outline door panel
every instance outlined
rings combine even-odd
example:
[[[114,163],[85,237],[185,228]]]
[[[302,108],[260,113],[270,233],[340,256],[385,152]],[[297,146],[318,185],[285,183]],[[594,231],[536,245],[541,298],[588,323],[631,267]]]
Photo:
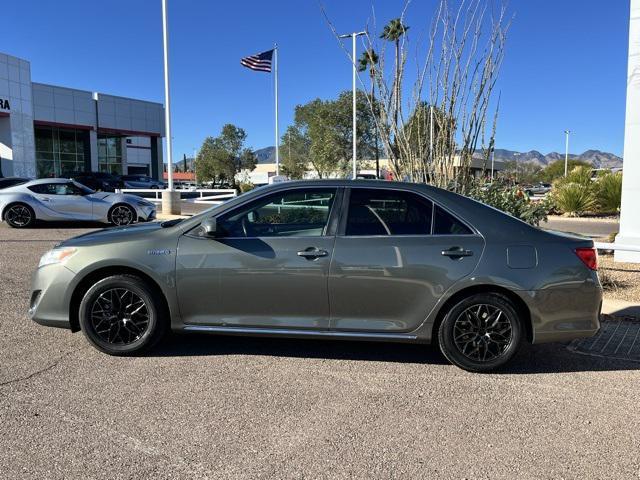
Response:
[[[183,236],[180,240],[177,259],[177,285],[181,314],[185,323],[215,325],[275,328],[300,328],[329,329],[329,310],[327,286],[327,278],[334,237],[317,237],[206,239]],[[327,255],[308,259],[298,254],[312,248],[325,251]]]
[[[474,270],[482,253],[484,241],[480,236],[472,235],[455,236],[337,237],[329,279],[329,288],[331,311],[331,328],[337,330],[370,331],[412,331],[420,325],[431,311],[439,299],[455,282],[468,275]],[[451,257],[442,255],[443,251],[457,246],[470,251],[473,255],[462,257]]]
[[[266,195],[222,214],[216,218],[215,239],[197,231],[191,232],[180,239],[177,257],[177,287],[182,317],[185,323],[245,327],[321,329],[327,330],[329,326],[329,306],[327,280],[335,238],[328,225],[334,225],[335,213],[332,209],[337,196],[336,188],[298,188]]]

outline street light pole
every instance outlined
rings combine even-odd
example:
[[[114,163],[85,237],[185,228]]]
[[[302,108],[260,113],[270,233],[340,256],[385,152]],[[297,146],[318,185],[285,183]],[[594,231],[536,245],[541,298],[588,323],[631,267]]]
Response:
[[[356,110],[357,106],[356,101],[356,78],[357,74],[356,55],[356,38],[362,35],[366,35],[367,31],[363,31],[359,32],[355,32],[348,34],[341,35],[338,37],[342,39],[352,37],[352,62],[353,66],[352,77],[352,97],[353,103],[352,110],[352,121],[353,125],[352,138],[353,142],[352,149],[352,179],[356,180],[357,172],[357,154],[356,115]]]
[[[564,131],[565,135],[565,161],[564,176],[566,177],[568,173],[568,159],[569,139],[569,135],[571,132],[570,130],[566,130]]]

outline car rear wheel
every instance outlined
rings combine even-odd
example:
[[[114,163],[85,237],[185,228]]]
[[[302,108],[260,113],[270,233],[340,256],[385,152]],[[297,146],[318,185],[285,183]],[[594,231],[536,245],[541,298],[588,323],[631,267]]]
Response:
[[[85,336],[96,349],[111,355],[130,355],[139,353],[151,348],[163,337],[168,321],[162,307],[163,303],[156,292],[141,279],[131,275],[114,275],[98,281],[85,294],[80,304],[79,317],[80,326]]]
[[[122,226],[131,224],[135,221],[136,217],[135,210],[131,206],[124,204],[118,204],[111,208],[109,212],[108,219],[111,224],[118,226]]]
[[[517,351],[523,334],[522,322],[513,304],[504,296],[492,293],[482,293],[473,295],[462,300],[453,306],[446,315],[439,328],[438,337],[441,350],[443,354],[450,362],[459,367],[472,372],[485,372],[497,369],[507,363]]]
[[[22,203],[16,203],[7,207],[4,214],[4,219],[8,225],[14,228],[24,228],[33,225],[35,221],[35,213],[31,207]]]

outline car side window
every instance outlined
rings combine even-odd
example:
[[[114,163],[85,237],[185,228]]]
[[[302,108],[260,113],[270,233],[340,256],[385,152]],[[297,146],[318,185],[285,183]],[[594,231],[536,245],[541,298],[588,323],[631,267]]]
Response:
[[[440,207],[436,205],[434,215],[434,235],[468,235],[473,233],[470,229],[459,220],[449,213]]]
[[[336,194],[336,188],[324,189],[299,189],[276,193],[226,213],[217,219],[217,226],[223,237],[277,237],[300,236],[322,236],[325,231]]]
[[[411,192],[380,189],[370,189],[352,188],[350,196],[345,235],[351,236],[400,235],[430,235],[432,218],[433,205],[431,201]]]

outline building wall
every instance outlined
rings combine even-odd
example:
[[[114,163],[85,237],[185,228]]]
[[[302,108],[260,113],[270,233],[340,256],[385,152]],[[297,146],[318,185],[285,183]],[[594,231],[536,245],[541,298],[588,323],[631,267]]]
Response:
[[[9,101],[9,108],[0,108],[0,163],[1,171],[4,176],[22,176],[31,177],[35,176],[35,153],[33,123],[33,114],[30,62],[15,57],[0,53],[0,97],[5,105]]]

